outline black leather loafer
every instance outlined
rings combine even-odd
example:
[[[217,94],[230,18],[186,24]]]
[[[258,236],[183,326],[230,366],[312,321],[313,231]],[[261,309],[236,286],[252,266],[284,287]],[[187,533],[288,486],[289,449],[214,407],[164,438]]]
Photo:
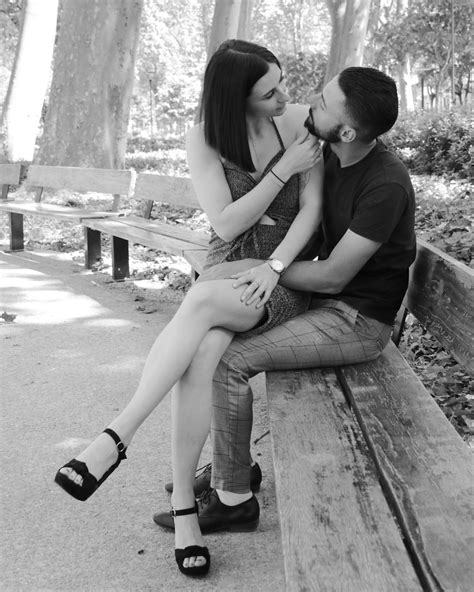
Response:
[[[194,494],[196,498],[200,497],[203,493],[203,492],[211,488],[211,483],[212,463],[209,463],[197,470],[194,485]],[[257,462],[251,467],[250,474],[250,483],[251,491],[254,493],[259,492],[262,479],[262,472]],[[165,486],[165,490],[171,494],[173,491],[173,482],[168,482]]]
[[[198,521],[202,534],[220,531],[243,532],[252,531],[257,528],[259,521],[259,505],[255,495],[244,503],[234,506],[228,506],[223,504],[219,499],[216,490],[210,489],[202,495],[198,501],[199,507]],[[172,515],[168,512],[162,512],[154,515],[153,519],[155,523],[164,528],[174,530],[174,523]]]

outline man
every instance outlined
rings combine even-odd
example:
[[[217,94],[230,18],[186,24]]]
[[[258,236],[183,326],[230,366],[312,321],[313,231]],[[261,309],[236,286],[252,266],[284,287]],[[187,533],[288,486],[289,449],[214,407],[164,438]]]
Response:
[[[259,372],[357,363],[377,358],[389,340],[394,319],[408,285],[408,270],[415,257],[416,245],[414,230],[415,199],[408,173],[401,161],[376,138],[392,127],[398,116],[398,98],[395,81],[381,72],[370,68],[352,67],[340,72],[310,103],[309,116],[305,124],[310,133],[327,142],[324,149],[325,168],[322,243],[317,260],[298,260],[281,272],[278,263],[269,262],[284,286],[313,293],[310,310],[263,334],[248,338],[236,336],[224,355],[214,375],[213,391],[214,409],[211,433],[213,448],[211,491],[201,499],[199,524],[203,533],[221,530],[251,530],[257,527],[259,518],[258,502],[252,491],[259,483],[256,468],[251,468],[250,443],[252,423],[252,394],[248,380]],[[235,289],[252,282],[252,270],[236,274]],[[155,523],[173,529],[173,521],[166,512],[154,515]]]

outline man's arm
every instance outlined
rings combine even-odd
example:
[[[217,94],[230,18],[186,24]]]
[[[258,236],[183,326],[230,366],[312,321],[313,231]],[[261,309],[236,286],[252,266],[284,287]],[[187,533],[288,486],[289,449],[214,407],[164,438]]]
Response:
[[[338,294],[352,279],[381,246],[381,242],[376,242],[358,235],[348,229],[342,238],[333,250],[328,259],[319,261],[297,261],[291,264],[282,276],[279,282],[285,286],[297,290],[313,292],[320,292],[330,294]]]
[[[338,294],[351,280],[380,247],[382,243],[373,241],[348,230],[336,246],[328,259],[320,261],[297,261],[291,264],[281,277],[279,283],[292,289],[311,292],[318,292],[330,294]],[[253,282],[254,268],[262,262],[254,259],[246,259],[240,261],[224,263],[215,267],[221,270],[219,277],[223,277],[221,272],[225,269],[225,277],[235,277],[234,287],[236,288]],[[216,268],[216,276],[218,272]]]

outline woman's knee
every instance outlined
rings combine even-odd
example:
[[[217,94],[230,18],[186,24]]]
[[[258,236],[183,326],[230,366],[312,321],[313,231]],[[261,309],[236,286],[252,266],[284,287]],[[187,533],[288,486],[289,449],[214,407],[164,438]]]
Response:
[[[182,306],[202,312],[208,309],[212,310],[216,306],[218,299],[217,294],[218,290],[212,289],[211,282],[203,282],[194,284],[186,295],[184,300]]]
[[[257,309],[255,304],[248,306],[240,300],[240,293],[232,287],[232,282],[228,280],[197,282],[188,293],[183,304],[187,313],[193,315],[198,315],[201,319],[204,315],[208,319],[210,327],[224,327],[233,331],[246,331],[252,328],[262,317],[265,312],[264,308]]]
[[[233,294],[231,284],[228,280],[212,280],[210,281],[198,282],[194,284],[186,296],[185,301],[188,301],[188,304],[200,310],[207,308],[217,313],[235,307],[235,303],[238,302],[238,298],[232,298]],[[243,305],[241,310],[244,311]]]

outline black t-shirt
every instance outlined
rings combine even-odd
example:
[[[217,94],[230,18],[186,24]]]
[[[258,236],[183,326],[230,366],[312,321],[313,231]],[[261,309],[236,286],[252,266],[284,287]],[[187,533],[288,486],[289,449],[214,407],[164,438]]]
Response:
[[[408,285],[408,268],[415,258],[416,246],[414,227],[415,200],[413,188],[407,170],[401,161],[387,149],[383,142],[377,141],[376,145],[366,157],[352,166],[341,168],[337,157],[327,144],[324,151],[325,165],[323,216],[323,243],[319,255],[319,259],[326,259],[348,229],[361,236],[382,243],[378,250],[335,298],[339,298],[367,316],[388,324],[392,324]]]

